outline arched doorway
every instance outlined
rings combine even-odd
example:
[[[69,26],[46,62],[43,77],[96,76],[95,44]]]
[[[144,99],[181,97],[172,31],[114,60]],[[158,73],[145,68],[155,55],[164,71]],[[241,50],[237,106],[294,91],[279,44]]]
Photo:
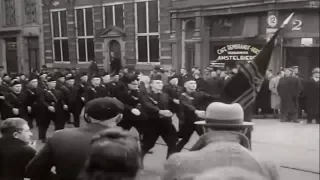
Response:
[[[110,62],[111,70],[114,70],[116,67],[116,69],[120,69],[122,65],[121,60],[121,47],[120,43],[116,40],[111,40],[109,43],[109,58]]]

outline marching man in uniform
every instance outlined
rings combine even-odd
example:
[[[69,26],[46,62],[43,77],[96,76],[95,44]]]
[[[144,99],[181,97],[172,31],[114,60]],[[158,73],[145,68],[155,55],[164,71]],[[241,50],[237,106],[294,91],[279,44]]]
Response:
[[[160,75],[155,75],[157,76],[152,77],[150,85],[151,92],[143,96],[143,107],[147,113],[148,117],[148,121],[146,123],[148,124],[148,128],[143,137],[142,144],[143,157],[151,149],[153,148],[160,135],[165,142],[168,148],[167,154],[167,158],[174,153],[176,148],[176,144],[178,139],[176,130],[172,122],[172,116],[173,114],[170,108],[170,101],[172,101],[167,94],[163,93],[162,90],[163,87],[162,78]]]

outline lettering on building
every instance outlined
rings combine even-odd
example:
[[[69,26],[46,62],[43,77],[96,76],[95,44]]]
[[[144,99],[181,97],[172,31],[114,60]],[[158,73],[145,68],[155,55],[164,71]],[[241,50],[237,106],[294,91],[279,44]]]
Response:
[[[259,53],[260,49],[250,45],[240,44],[233,44],[231,45],[227,45],[217,50],[217,57],[216,61],[227,61],[231,60],[238,61],[236,60],[246,61],[250,61]]]

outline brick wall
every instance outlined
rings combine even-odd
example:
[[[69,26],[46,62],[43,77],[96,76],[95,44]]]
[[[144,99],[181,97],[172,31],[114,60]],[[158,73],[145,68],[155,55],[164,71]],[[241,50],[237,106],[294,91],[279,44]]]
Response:
[[[45,54],[44,52],[45,59],[45,63],[53,63],[53,59],[52,42],[51,24],[50,11],[50,5],[46,5],[46,3],[43,7],[43,26],[44,42],[44,46]]]
[[[135,40],[135,21],[134,4],[132,3],[125,3],[124,6],[124,13],[125,31],[126,35],[124,39],[125,41],[125,64],[128,65],[132,65],[136,64],[136,58]]]
[[[74,10],[74,6],[93,5],[94,28],[95,36],[95,58],[98,64],[102,65],[105,58],[104,55],[105,48],[104,39],[97,36],[102,32],[103,28],[103,17],[101,5],[101,1],[87,1],[83,0],[75,1],[75,4],[69,4],[60,0],[60,4],[54,7],[51,5],[45,5],[43,8],[44,33],[45,55],[45,62],[50,66],[62,68],[71,67],[76,67],[83,68],[88,66],[86,65],[77,63],[76,29],[75,24]],[[68,23],[67,21],[68,33],[68,40],[70,64],[56,63],[55,64],[53,60],[52,43],[51,22],[50,17],[50,8],[67,8],[67,15]],[[135,19],[134,4],[132,0],[127,0],[129,1],[124,3],[124,27],[125,35],[124,39],[125,43],[125,54],[124,65],[136,65],[135,29]],[[160,48],[160,58],[161,64],[167,65],[171,66],[171,44],[167,41],[169,37],[170,29],[170,14],[168,8],[170,5],[171,0],[160,0]],[[111,1],[103,0],[102,4],[110,2]]]

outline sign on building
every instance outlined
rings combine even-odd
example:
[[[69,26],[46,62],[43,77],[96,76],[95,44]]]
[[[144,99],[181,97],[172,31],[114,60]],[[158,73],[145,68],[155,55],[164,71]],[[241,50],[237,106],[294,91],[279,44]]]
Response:
[[[257,48],[250,45],[240,44],[233,44],[231,45],[227,45],[217,50],[217,54],[218,56],[216,60],[218,61],[222,60],[225,61],[232,60],[236,61],[240,60],[245,61],[250,61],[259,53],[260,49]]]

